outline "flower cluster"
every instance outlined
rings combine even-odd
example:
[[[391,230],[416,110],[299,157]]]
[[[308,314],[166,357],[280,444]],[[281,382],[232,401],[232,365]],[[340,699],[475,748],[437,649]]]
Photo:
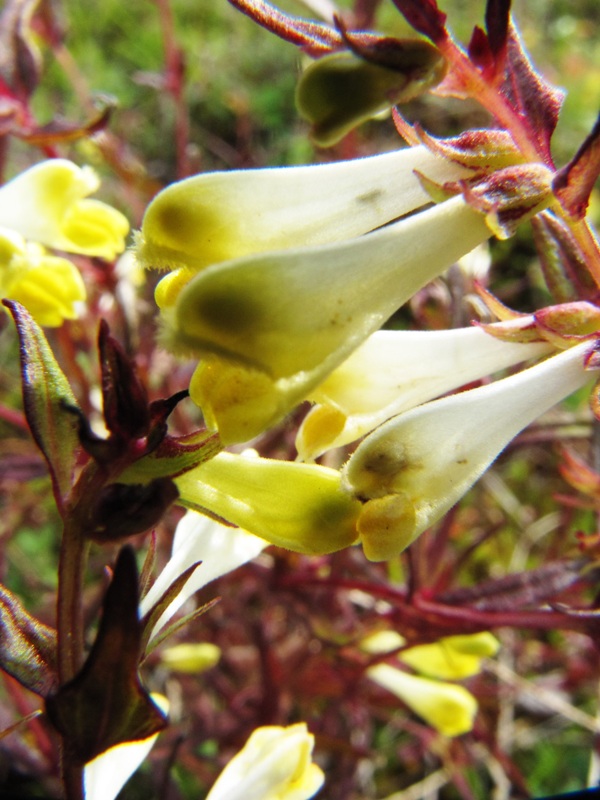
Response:
[[[99,188],[99,180],[91,168],[80,168],[63,158],[43,162],[25,171],[0,188],[0,296],[21,302],[41,325],[59,327],[65,319],[77,317],[77,307],[86,297],[86,290],[80,273],[73,263],[64,257],[51,254],[46,248],[111,260],[124,249],[129,223],[121,213],[102,202],[87,198]]]

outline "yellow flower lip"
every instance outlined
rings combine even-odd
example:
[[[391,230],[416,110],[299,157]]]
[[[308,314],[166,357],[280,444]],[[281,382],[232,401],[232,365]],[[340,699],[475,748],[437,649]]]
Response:
[[[100,201],[87,199],[99,187],[99,179],[90,167],[81,168],[66,159],[54,159],[39,163],[19,175],[0,188],[0,225],[18,232],[26,239],[67,252],[100,257],[110,260],[124,250],[129,224],[125,217],[115,209]]]

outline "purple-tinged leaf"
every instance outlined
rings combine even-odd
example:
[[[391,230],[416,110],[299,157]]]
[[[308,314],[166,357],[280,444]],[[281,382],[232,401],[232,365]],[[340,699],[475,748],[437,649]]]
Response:
[[[547,207],[552,199],[551,184],[552,174],[549,169],[538,163],[512,166],[492,173],[471,185],[462,181],[464,199],[470,206],[486,214],[486,223],[498,238],[505,239],[513,235],[519,225]]]
[[[468,47],[468,55],[471,62],[485,75],[493,74],[494,64],[494,57],[488,39],[487,35],[483,29],[475,25]]]
[[[79,445],[76,419],[64,406],[77,407],[75,398],[68,383],[53,354],[42,330],[23,306],[13,301],[3,300],[4,305],[10,310],[15,322],[19,338],[23,398],[25,415],[33,437],[48,464],[58,508],[62,513],[65,499],[71,488],[73,470]]]
[[[298,46],[311,55],[316,56],[342,49],[343,45],[342,37],[337,30],[331,26],[307,20],[283,13],[264,0],[229,0],[230,4],[251,18],[260,25],[281,38]]]
[[[523,158],[508,131],[489,129],[469,130],[456,137],[442,139],[434,137],[426,133],[417,124],[416,129],[420,141],[424,144],[433,152],[441,157],[478,171],[490,172],[523,162]]]
[[[184,570],[173,582],[160,598],[144,616],[141,621],[141,625],[143,630],[141,652],[146,650],[148,642],[155,626],[169,606],[177,597],[195,570],[203,562],[197,561]]]
[[[66,752],[74,763],[83,765],[104,751],[116,745],[149,737],[165,727],[166,719],[140,683],[138,671],[141,654],[141,625],[138,615],[138,588],[135,556],[132,548],[124,547],[119,554],[112,579],[104,600],[102,617],[95,642],[83,667],[73,680],[63,686],[46,700],[47,716],[63,738]]]
[[[585,568],[590,562],[586,559],[581,559],[548,562],[540,567],[523,572],[508,575],[502,578],[486,581],[475,586],[455,590],[436,597],[436,602],[442,602],[449,605],[466,605],[479,610],[499,611],[518,610],[527,607],[538,606],[566,590],[585,578]]]
[[[513,25],[509,23],[506,72],[506,78],[502,86],[502,90],[512,107],[517,112],[528,131],[531,141],[535,143],[539,155],[548,166],[553,166],[550,148],[550,141],[556,127],[564,98],[564,93],[547,82],[535,70],[525,50],[519,34]]]
[[[150,540],[140,574],[139,579],[140,598],[144,597],[150,588],[152,575],[156,565],[157,545],[157,538],[156,533],[153,529],[150,536]]]
[[[584,301],[577,301],[543,308],[534,314],[536,325],[546,340],[556,344],[562,350],[566,344],[597,338],[600,327],[600,308],[594,304]]]
[[[148,652],[153,651],[168,638],[177,632],[184,629],[189,629],[189,625],[213,607],[220,601],[221,597],[216,597],[189,613],[177,619],[175,622],[169,623],[163,627],[157,635],[152,638],[148,646]]]
[[[600,114],[594,126],[584,141],[572,160],[556,174],[553,183],[553,190],[562,207],[570,217],[579,220],[585,217],[591,193],[595,183],[600,173]]]
[[[587,268],[585,258],[577,242],[566,224],[551,212],[545,210],[531,220],[535,244],[546,283],[555,300],[559,302],[568,302],[579,297],[591,297],[595,294],[596,286]]]
[[[503,67],[506,54],[510,17],[511,0],[487,0],[485,16],[485,23],[490,50],[494,58],[496,70],[498,74]]]
[[[224,448],[217,434],[204,430],[180,437],[166,436],[157,448],[136,461],[119,475],[119,480],[126,483],[146,483],[153,479],[164,477],[176,477],[214,457]]]
[[[7,589],[0,585],[0,667],[28,689],[43,697],[55,690],[58,682],[56,660],[56,632],[33,617],[24,609],[20,601]]]
[[[393,0],[394,4],[403,15],[414,30],[430,38],[435,44],[439,44],[448,38],[448,34],[445,26],[446,20],[446,14],[439,9],[435,0]]]
[[[148,432],[150,423],[149,402],[145,388],[137,376],[133,362],[125,353],[122,347],[110,334],[106,323],[103,319],[100,324],[98,343],[100,359],[105,425],[110,432],[124,441],[144,437]]]

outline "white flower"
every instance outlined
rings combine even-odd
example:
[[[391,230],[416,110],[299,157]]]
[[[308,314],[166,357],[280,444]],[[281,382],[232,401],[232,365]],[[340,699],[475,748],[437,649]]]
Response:
[[[467,383],[523,361],[549,353],[553,348],[547,343],[524,344],[502,341],[475,327],[459,329],[435,331],[379,331],[373,334],[321,384],[309,395],[309,399],[317,403],[304,420],[298,432],[296,443],[299,455],[304,460],[312,460],[330,448],[346,444],[363,436],[391,417]]]
[[[256,729],[251,735],[244,747],[227,765],[208,794],[206,800],[307,800],[315,795],[324,782],[323,772],[310,760],[315,739],[307,730],[306,724],[299,723],[288,727],[268,726]]]
[[[391,419],[379,427],[362,442],[343,469],[344,478],[347,488],[365,503],[357,524],[367,557],[373,560],[383,560],[398,554],[456,503],[511,440],[532,421],[589,380],[586,363],[594,344],[584,342],[524,371],[485,386],[430,402]]]

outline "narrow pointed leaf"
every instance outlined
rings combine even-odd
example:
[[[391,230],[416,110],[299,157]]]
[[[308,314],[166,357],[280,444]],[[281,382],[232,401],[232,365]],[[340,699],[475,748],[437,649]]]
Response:
[[[46,460],[52,480],[58,507],[62,510],[64,500],[71,488],[73,469],[79,444],[76,419],[65,406],[77,407],[76,401],[66,377],[57,362],[41,329],[26,310],[19,303],[3,300],[4,304],[10,311],[15,321],[19,338],[23,397],[25,414],[33,437]]]
[[[445,26],[446,18],[446,14],[440,10],[435,0],[393,0],[394,4],[403,15],[411,26],[418,32],[428,37],[436,44],[446,39],[448,35]]]
[[[600,114],[592,131],[585,140],[572,160],[556,174],[553,184],[554,192],[565,211],[572,217],[579,220],[585,217],[592,190],[600,173]]]

